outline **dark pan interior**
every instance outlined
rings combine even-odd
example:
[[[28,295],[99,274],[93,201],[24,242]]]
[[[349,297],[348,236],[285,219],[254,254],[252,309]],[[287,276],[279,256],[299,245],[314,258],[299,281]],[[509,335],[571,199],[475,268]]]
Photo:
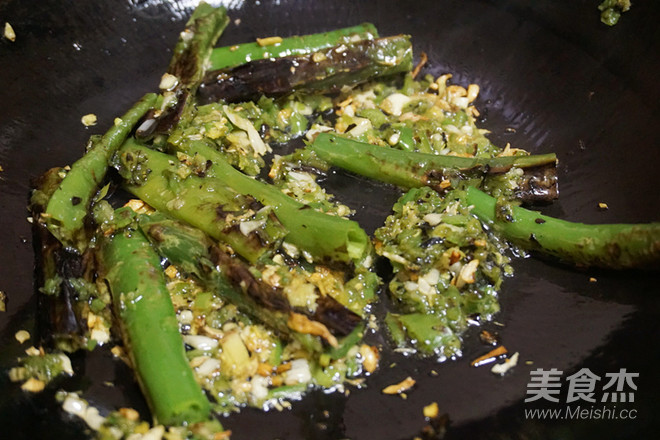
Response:
[[[560,201],[541,209],[544,213],[586,223],[659,221],[658,168],[660,161],[657,121],[660,114],[660,59],[659,2],[638,1],[612,29],[599,22],[598,0],[511,0],[325,1],[295,0],[263,1],[223,0],[233,20],[219,44],[233,44],[263,36],[311,33],[371,20],[383,34],[411,33],[416,53],[427,52],[430,61],[425,70],[432,74],[452,73],[454,84],[480,84],[479,108],[493,141],[538,152],[556,152],[560,159]],[[487,351],[474,330],[467,333],[463,358],[441,364],[406,357],[386,350],[378,373],[369,378],[364,389],[350,389],[350,395],[315,392],[281,413],[247,410],[223,420],[236,439],[399,439],[415,437],[426,424],[421,409],[434,400],[451,421],[445,438],[657,438],[659,321],[658,272],[576,270],[548,260],[531,258],[515,261],[516,276],[506,280],[501,291],[502,312],[485,328],[497,331],[508,350],[521,353],[519,365],[505,377],[495,377],[487,367],[470,368],[469,361]],[[31,397],[9,382],[6,373],[23,349],[12,336],[21,327],[36,333],[31,235],[26,208],[30,179],[52,166],[69,164],[81,155],[88,135],[102,132],[142,94],[155,89],[193,1],[119,0],[96,2],[41,0],[0,0],[0,25],[10,21],[18,35],[14,44],[0,38],[0,172],[0,289],[8,294],[7,312],[0,313],[0,438],[85,438],[84,425],[61,412],[52,398],[55,389],[77,390],[105,411],[126,405],[147,411],[129,370],[103,350],[73,357],[77,377],[57,380],[45,393]],[[634,402],[619,407],[637,410],[635,420],[525,420],[525,409],[545,407],[524,402],[531,370],[557,368],[567,376],[585,367],[601,377],[624,368],[639,375]],[[370,232],[382,222],[396,197],[396,191],[339,172],[328,179],[329,190],[358,211],[357,218]],[[410,375],[418,381],[407,399],[383,395],[379,390]],[[95,112],[99,125],[84,129],[79,117]],[[597,202],[606,202],[610,209],[599,211]],[[563,404],[547,404],[548,408],[565,408]]]

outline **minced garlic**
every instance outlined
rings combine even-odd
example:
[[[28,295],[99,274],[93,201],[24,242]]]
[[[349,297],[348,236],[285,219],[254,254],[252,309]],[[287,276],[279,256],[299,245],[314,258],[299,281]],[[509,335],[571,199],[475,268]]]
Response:
[[[96,125],[97,121],[97,117],[95,114],[91,113],[83,116],[82,116],[81,120],[82,124],[86,126],[87,127],[91,126]]]
[[[41,380],[34,378],[30,378],[20,387],[25,391],[34,392],[34,393],[42,391],[45,387],[45,382]]]
[[[400,382],[386,387],[382,391],[382,393],[387,394],[401,394],[411,389],[415,385],[416,381],[411,377],[407,377],[407,378]]]
[[[511,369],[517,365],[519,354],[517,351],[511,358],[505,360],[505,362],[500,364],[496,364],[492,367],[491,372],[495,374],[503,375]]]
[[[439,408],[437,402],[432,402],[432,403],[424,407],[423,410],[424,417],[429,418],[436,418],[439,412]]]
[[[362,344],[360,347],[359,352],[363,359],[362,364],[365,370],[370,373],[374,372],[378,366],[379,358],[379,353],[377,348],[373,346]]]
[[[31,337],[29,332],[25,330],[20,330],[15,333],[15,337],[18,342],[22,344],[26,341],[30,339],[30,337]]]
[[[162,90],[166,90],[169,91],[174,89],[177,85],[179,81],[177,77],[174,75],[167,73],[166,73],[162,75],[161,80],[159,84],[159,88]]]
[[[507,349],[503,346],[499,346],[486,354],[479,357],[475,359],[471,362],[471,366],[476,367],[495,361],[498,357],[507,354]]]
[[[14,43],[16,39],[16,35],[14,30],[10,23],[6,22],[5,24],[4,31],[4,37],[8,40]]]
[[[278,36],[272,36],[274,37],[258,38],[256,40],[258,45],[262,47],[267,46],[274,45],[278,44],[282,42],[282,38]]]
[[[37,356],[41,355],[42,351],[33,346],[32,346],[25,350],[25,353],[30,356]]]

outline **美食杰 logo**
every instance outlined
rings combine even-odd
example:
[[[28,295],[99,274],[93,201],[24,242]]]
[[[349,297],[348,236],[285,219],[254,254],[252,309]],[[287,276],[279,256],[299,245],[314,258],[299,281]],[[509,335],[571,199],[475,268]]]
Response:
[[[542,401],[567,405],[563,408],[525,408],[525,418],[548,419],[633,419],[637,417],[637,412],[634,407],[636,386],[635,380],[639,377],[639,373],[629,372],[623,367],[617,372],[610,372],[600,376],[587,368],[583,368],[571,375],[564,377],[564,372],[555,368],[547,369],[538,368],[530,372],[530,380],[527,385],[525,403],[542,402]]]

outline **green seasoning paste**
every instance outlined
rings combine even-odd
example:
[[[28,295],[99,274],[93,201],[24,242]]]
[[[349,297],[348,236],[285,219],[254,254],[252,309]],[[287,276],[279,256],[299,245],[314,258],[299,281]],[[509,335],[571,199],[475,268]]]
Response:
[[[622,13],[626,12],[630,9],[631,5],[630,0],[604,0],[598,7],[601,12],[601,22],[610,26],[617,24],[620,17]]]
[[[448,357],[460,354],[461,342],[460,336],[471,321],[488,320],[500,310],[497,295],[504,276],[512,273],[508,258],[503,255],[504,246],[488,234],[477,219],[471,215],[468,205],[464,201],[465,193],[457,189],[442,197],[428,187],[409,190],[394,206],[394,212],[375,234],[375,248],[377,253],[389,259],[394,269],[394,277],[389,285],[396,311],[388,315],[387,324],[398,346],[415,348],[422,353]]]

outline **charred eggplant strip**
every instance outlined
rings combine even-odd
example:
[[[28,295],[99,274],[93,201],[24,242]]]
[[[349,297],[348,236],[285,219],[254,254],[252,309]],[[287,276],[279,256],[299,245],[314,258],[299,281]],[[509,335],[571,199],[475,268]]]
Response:
[[[140,231],[128,228],[102,240],[99,255],[103,268],[103,277],[110,289],[116,314],[119,319],[125,347],[128,352],[139,381],[154,416],[158,423],[177,425],[199,422],[207,419],[210,414],[210,404],[195,379],[185,355],[184,344],[178,328],[178,324],[158,256],[148,241]]]
[[[262,211],[263,205],[253,198],[238,193],[222,181],[192,174],[190,168],[182,164],[174,157],[139,145],[136,141],[131,139],[118,152],[115,165],[126,180],[126,189],[156,209],[201,229],[215,239],[225,241],[240,255],[250,262],[254,262],[262,255],[277,248],[286,232],[274,214]],[[249,230],[240,225],[244,222],[251,222]]]
[[[177,267],[187,273],[194,275],[207,286],[248,314],[258,319],[283,334],[292,336],[307,347],[318,352],[321,348],[319,342],[309,334],[297,331],[288,324],[292,315],[298,313],[290,304],[286,296],[281,289],[269,285],[258,278],[248,265],[239,258],[229,255],[221,249],[203,232],[159,213],[139,216],[139,225],[159,253]],[[313,316],[306,316],[308,320],[321,324],[337,336],[347,336],[361,322],[361,318],[331,297],[321,296],[316,300],[318,305]],[[330,337],[330,344],[335,345]]]
[[[225,7],[215,8],[205,3],[200,3],[191,16],[174,49],[172,58],[166,74],[161,81],[161,87],[166,102],[171,103],[160,111],[155,111],[150,112],[138,129],[136,135],[140,138],[145,139],[157,134],[168,133],[187,112],[187,108],[192,105],[192,98],[205,73],[213,47],[229,22]]]
[[[199,87],[197,95],[200,104],[221,101],[231,103],[257,99],[261,96],[276,97],[282,96],[297,90],[337,90],[344,85],[351,85],[377,77],[410,71],[412,67],[412,47],[409,35],[396,36],[343,44],[305,55],[257,60],[232,68],[209,72]]]
[[[283,193],[274,187],[258,181],[245,175],[228,164],[216,150],[201,141],[186,141],[179,144],[178,149],[190,156],[198,155],[210,163],[206,174],[220,180],[237,192],[253,197],[265,206],[271,206],[280,222],[288,229],[286,240],[311,254],[316,259],[326,259],[344,262],[359,261],[368,254],[370,241],[367,235],[357,222],[339,217],[325,214],[311,209]]]
[[[539,155],[486,158],[475,157],[473,158],[412,152],[383,147],[357,141],[329,133],[319,133],[309,147],[319,158],[328,162],[332,165],[366,177],[406,188],[429,186],[435,189],[444,188],[440,185],[452,174],[475,172],[480,175],[503,173],[514,167],[531,170],[545,166],[550,167],[552,176],[557,159],[555,153]],[[546,180],[550,181],[550,186],[556,185],[556,178],[552,179],[549,175]]]
[[[467,204],[473,205],[472,212],[484,223],[492,227],[507,239],[529,250],[536,251],[554,256],[578,266],[592,266],[616,269],[624,269],[638,267],[658,267],[660,263],[660,223],[636,224],[590,224],[575,223],[549,217],[523,208],[513,207],[511,221],[499,220],[496,214],[496,199],[470,186],[467,191]]]
[[[82,252],[86,249],[88,242],[85,237],[84,220],[88,213],[91,200],[105,176],[111,156],[124,141],[140,118],[153,106],[156,100],[156,94],[147,94],[119,119],[115,123],[101,138],[98,142],[93,143],[89,151],[72,165],[66,176],[50,198],[47,205],[46,212],[41,215],[51,233],[67,247]]]
[[[364,23],[359,25],[325,32],[299,36],[294,36],[281,39],[276,37],[272,40],[266,39],[261,39],[257,42],[245,43],[237,45],[214,48],[211,54],[210,61],[211,69],[216,70],[232,67],[252,61],[269,58],[278,58],[288,56],[305,55],[331,47],[362,40],[377,38],[379,33],[372,23]]]

